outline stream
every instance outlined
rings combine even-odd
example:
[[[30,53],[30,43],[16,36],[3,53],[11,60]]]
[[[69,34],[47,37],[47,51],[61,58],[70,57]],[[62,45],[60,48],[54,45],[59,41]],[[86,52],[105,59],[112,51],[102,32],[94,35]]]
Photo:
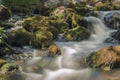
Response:
[[[54,57],[39,56],[40,51],[33,49],[32,51],[33,55],[32,58],[28,59],[24,64],[20,65],[19,72],[12,76],[9,80],[107,80],[105,76],[103,75],[107,73],[103,73],[90,68],[86,66],[83,62],[83,58],[88,55],[92,52],[100,49],[106,46],[113,45],[118,45],[118,43],[116,40],[112,39],[110,42],[106,43],[105,42],[106,39],[109,38],[111,33],[116,31],[117,30],[112,30],[106,27],[106,25],[102,22],[102,18],[98,18],[90,16],[91,17],[85,17],[85,19],[91,24],[88,24],[88,27],[92,33],[90,38],[87,40],[86,40],[79,42],[63,42],[55,41],[55,43],[59,46],[60,46],[62,53],[62,55],[52,58]],[[101,13],[101,17],[106,16],[104,15],[108,13]],[[21,27],[20,25],[19,28]]]

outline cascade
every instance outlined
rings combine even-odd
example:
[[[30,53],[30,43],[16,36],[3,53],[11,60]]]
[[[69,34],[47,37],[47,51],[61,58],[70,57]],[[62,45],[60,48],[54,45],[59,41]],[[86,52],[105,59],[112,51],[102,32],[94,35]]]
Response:
[[[21,74],[25,76],[25,80],[58,80],[71,80],[69,79],[76,80],[81,80],[79,79],[86,80],[90,80],[90,79],[95,72],[95,71],[89,68],[84,66],[84,63],[81,63],[83,59],[82,58],[89,54],[89,53],[93,51],[98,50],[103,47],[108,45],[103,42],[106,39],[112,31],[106,27],[103,23],[99,18],[91,17],[86,17],[87,21],[91,23],[91,26],[87,25],[92,28],[91,32],[94,31],[94,32],[91,36],[89,40],[87,40],[79,42],[54,42],[59,46],[60,46],[62,53],[62,55],[54,58],[48,57],[43,57],[35,55],[39,52],[34,51],[34,57],[30,60],[27,61],[25,67],[23,67],[22,66],[23,70],[21,70]],[[36,72],[33,67],[37,65],[39,65],[40,69]],[[39,72],[39,70],[40,70],[42,71]],[[26,69],[25,71],[24,68]],[[85,75],[87,76],[82,76]]]

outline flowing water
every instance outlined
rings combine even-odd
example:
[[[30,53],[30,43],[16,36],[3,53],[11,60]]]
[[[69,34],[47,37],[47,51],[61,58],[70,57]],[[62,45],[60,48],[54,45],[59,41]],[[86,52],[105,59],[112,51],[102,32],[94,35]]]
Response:
[[[97,18],[90,16],[92,17],[85,17],[85,19],[91,24],[87,26],[90,28],[91,33],[92,33],[90,38],[88,39],[90,40],[86,40],[79,42],[54,42],[59,46],[60,46],[62,53],[62,55],[54,58],[53,57],[39,56],[38,53],[41,53],[37,50],[34,50],[33,53],[34,54],[33,58],[26,61],[25,64],[21,65],[20,70],[19,76],[18,74],[17,74],[11,78],[13,79],[12,80],[20,79],[21,80],[94,80],[104,80],[104,78],[101,73],[94,70],[85,66],[83,62],[83,58],[89,54],[90,53],[104,47],[112,44],[104,43],[104,41],[105,39],[109,37],[110,33],[114,32],[113,31],[113,30],[108,29],[99,18]],[[16,77],[15,77],[16,75],[18,76]]]

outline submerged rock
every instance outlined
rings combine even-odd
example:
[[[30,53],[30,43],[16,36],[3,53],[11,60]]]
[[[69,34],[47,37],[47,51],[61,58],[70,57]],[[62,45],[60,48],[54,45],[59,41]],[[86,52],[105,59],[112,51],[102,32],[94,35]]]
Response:
[[[0,5],[0,20],[4,20],[2,21],[9,19],[11,17],[11,13],[10,10],[5,7],[6,6]]]
[[[120,67],[120,46],[109,46],[104,48],[103,48],[98,51],[92,53],[88,56],[87,56],[86,60],[86,64],[91,67],[94,68],[100,69],[104,71],[108,71],[112,69],[115,69]]]

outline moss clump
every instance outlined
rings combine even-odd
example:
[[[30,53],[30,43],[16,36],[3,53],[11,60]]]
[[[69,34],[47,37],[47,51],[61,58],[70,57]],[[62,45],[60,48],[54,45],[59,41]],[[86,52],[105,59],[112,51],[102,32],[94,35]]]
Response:
[[[52,43],[53,37],[52,33],[49,31],[39,31],[35,33],[34,33],[31,40],[31,45],[36,48],[44,48],[48,46]]]
[[[80,41],[86,39],[88,39],[90,35],[90,32],[84,28],[82,27],[78,27],[80,26],[77,27],[72,29],[65,32],[64,35],[65,40],[70,41]]]

